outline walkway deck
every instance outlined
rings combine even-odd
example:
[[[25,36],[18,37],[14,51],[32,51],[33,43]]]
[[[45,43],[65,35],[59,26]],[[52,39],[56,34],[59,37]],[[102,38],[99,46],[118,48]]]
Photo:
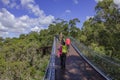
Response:
[[[75,50],[71,45],[70,48],[68,55],[67,53],[66,65],[66,69],[64,70],[63,71],[60,67],[60,60],[56,55],[55,70],[56,74],[55,75],[55,80],[106,80],[98,73],[85,61],[84,60]],[[59,44],[57,43],[56,49],[57,49]],[[56,51],[57,53],[57,50]]]

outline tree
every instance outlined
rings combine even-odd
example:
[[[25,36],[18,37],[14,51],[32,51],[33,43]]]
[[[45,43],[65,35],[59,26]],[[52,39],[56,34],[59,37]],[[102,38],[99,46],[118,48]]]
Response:
[[[99,22],[104,22],[105,27],[103,31],[101,32],[104,32],[105,35],[103,36],[107,36],[103,38],[105,39],[101,39],[104,41],[102,41],[103,43],[106,38],[105,44],[104,44],[109,52],[110,49],[112,51],[110,55],[111,55],[112,58],[114,56],[118,54],[114,54],[119,52],[116,51],[119,51],[116,46],[116,44],[117,46],[116,41],[120,39],[118,36],[115,35],[120,33],[120,29],[117,28],[119,27],[115,25],[118,25],[120,21],[120,17],[119,19],[120,15],[120,13],[118,9],[117,4],[116,6],[113,2],[113,0],[105,0],[103,1],[98,3],[96,7],[96,11],[97,13],[96,18],[97,22],[101,21]],[[118,41],[117,43],[119,43]]]
[[[119,45],[118,45],[120,38],[118,35],[120,34],[120,26],[117,25],[120,25],[120,20],[119,16],[120,18],[120,13],[118,7],[118,6],[113,3],[113,0],[104,0],[100,2],[99,1],[95,8],[96,12],[96,15],[92,18],[88,19],[90,20],[85,21],[85,22],[82,29],[82,37],[84,36],[85,39],[81,39],[81,41],[83,41],[86,45],[90,46],[91,45],[92,47],[92,44],[96,44],[97,46],[95,47],[104,46],[105,51],[106,55],[108,55],[112,57],[112,58],[115,57],[120,58],[116,56],[120,56],[119,52],[120,50],[118,49]]]
[[[69,30],[69,35],[76,37],[75,36],[75,35],[78,31],[79,30],[76,26],[76,23],[81,21],[77,18],[75,18],[69,21],[69,28],[68,26]]]

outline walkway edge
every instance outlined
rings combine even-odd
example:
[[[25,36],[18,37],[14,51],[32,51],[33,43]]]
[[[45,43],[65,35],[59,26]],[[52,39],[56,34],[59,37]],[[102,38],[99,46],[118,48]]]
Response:
[[[113,80],[111,79],[106,76],[97,68],[86,58],[83,56],[83,55],[73,43],[71,43],[74,49],[78,52],[81,57],[82,55],[82,57],[87,63],[93,67],[93,69],[94,69],[102,76],[107,80]]]

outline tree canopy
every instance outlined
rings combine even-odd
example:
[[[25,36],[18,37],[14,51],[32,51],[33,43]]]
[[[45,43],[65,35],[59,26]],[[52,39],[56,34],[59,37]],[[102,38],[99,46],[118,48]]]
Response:
[[[39,32],[31,32],[28,34],[22,34],[18,37],[20,38],[8,38],[10,37],[3,39],[5,38],[0,37],[0,79],[3,80],[7,79],[8,80],[22,80],[29,79],[29,80],[33,79],[37,80],[42,78],[45,72],[45,69],[49,60],[49,54],[47,54],[41,57],[42,53],[42,51],[38,52],[37,50],[41,48],[41,47],[52,46],[54,36],[58,35],[62,32],[65,37],[70,36],[71,36],[77,39],[81,42],[85,44],[87,46],[100,54],[110,56],[108,57],[114,58],[120,60],[120,15],[120,11],[119,7],[115,4],[114,5],[113,0],[104,0],[100,2],[99,1],[95,8],[96,12],[96,14],[91,18],[90,18],[84,22],[82,29],[79,29],[76,24],[80,22],[81,21],[77,18],[72,19],[68,21],[66,21],[62,19],[57,19],[52,23],[48,26],[48,29],[44,29]],[[52,51],[47,51],[47,53],[50,53]]]

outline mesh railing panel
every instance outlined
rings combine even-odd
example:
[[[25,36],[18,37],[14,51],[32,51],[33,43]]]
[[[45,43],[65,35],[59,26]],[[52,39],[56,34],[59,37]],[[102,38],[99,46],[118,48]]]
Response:
[[[49,63],[46,70],[45,75],[43,79],[44,80],[55,80],[55,57],[56,43],[56,38],[54,38],[53,47],[52,45],[52,50]]]
[[[96,67],[106,76],[113,80],[120,80],[120,64],[116,63],[109,59],[108,59],[104,56],[100,55],[96,53],[92,50],[87,47],[83,44],[71,37],[71,40],[73,44],[74,44],[84,57],[88,60]]]

